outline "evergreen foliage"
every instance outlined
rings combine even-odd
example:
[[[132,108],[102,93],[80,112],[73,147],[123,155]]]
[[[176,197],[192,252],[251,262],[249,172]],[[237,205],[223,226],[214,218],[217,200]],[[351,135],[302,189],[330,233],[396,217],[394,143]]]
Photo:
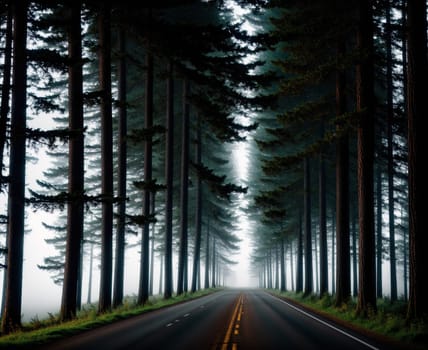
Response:
[[[159,292],[167,299],[174,293],[173,274],[178,273],[177,295],[186,292],[190,281],[192,290],[219,285],[239,253],[238,215],[246,214],[253,242],[252,263],[261,287],[290,289],[307,294],[335,295],[335,308],[349,302],[352,294],[357,297],[356,312],[364,318],[377,311],[377,299],[388,295],[394,304],[399,298],[408,301],[408,320],[427,317],[426,287],[421,277],[427,264],[421,215],[425,174],[421,167],[426,140],[418,134],[427,109],[422,91],[427,77],[426,50],[426,1],[277,1],[245,0],[227,1],[171,0],[138,3],[127,1],[37,1],[15,0],[0,3],[0,194],[7,202],[0,219],[2,266],[5,270],[2,333],[20,329],[25,210],[50,213],[43,218],[43,239],[55,248],[54,256],[46,256],[39,268],[50,273],[54,283],[63,286],[61,320],[73,319],[81,305],[83,289],[91,300],[92,274],[100,264],[99,314],[123,303],[125,259],[135,253],[139,258],[138,304],[145,304],[153,292],[154,266],[160,266]],[[231,154],[232,145],[245,144],[249,165],[245,179],[237,179]],[[26,167],[43,153],[50,163],[34,186],[26,186]],[[247,10],[241,19],[234,18],[233,6],[239,4]],[[385,264],[389,266],[389,276],[381,275]],[[390,287],[386,292],[381,284],[386,278]],[[83,288],[84,275],[89,281],[88,288]]]

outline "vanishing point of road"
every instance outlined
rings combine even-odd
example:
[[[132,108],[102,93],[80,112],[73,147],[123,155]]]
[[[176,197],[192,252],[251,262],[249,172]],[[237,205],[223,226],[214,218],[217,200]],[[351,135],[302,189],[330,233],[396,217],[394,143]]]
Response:
[[[206,296],[127,319],[56,342],[41,349],[70,350],[92,350],[96,349],[105,350],[121,349],[128,350],[138,349],[151,350],[243,350],[247,349],[264,350],[301,349],[305,350],[318,349],[339,349],[343,350],[370,349],[395,349],[391,345],[344,328],[309,312],[301,309],[286,301],[261,290],[245,289],[226,289]]]

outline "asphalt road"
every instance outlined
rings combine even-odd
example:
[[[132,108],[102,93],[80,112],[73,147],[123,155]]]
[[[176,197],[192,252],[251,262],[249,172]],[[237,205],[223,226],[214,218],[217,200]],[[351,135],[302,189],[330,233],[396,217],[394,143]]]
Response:
[[[231,350],[257,349],[264,350],[301,349],[305,350],[316,349],[339,349],[343,350],[364,349],[391,349],[391,345],[360,336],[299,309],[285,301],[260,290],[225,290],[201,298],[125,320],[90,331],[44,347],[41,349],[64,350],[69,349],[90,350],[136,349],[177,350]]]

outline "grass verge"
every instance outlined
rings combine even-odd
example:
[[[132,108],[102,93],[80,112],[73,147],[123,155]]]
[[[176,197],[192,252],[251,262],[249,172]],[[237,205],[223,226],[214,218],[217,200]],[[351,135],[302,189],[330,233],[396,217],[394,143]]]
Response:
[[[136,305],[136,297],[127,297],[121,306],[111,312],[100,314],[97,311],[97,305],[93,304],[83,307],[74,320],[66,322],[60,322],[57,315],[49,315],[49,317],[43,320],[36,318],[24,324],[21,330],[0,337],[0,348],[11,349],[23,349],[45,344],[62,338],[67,337],[117,321],[176,304],[207,295],[219,290],[220,289],[206,289],[192,293],[188,293],[178,296],[174,296],[168,299],[164,299],[161,297],[151,297],[145,305]]]
[[[393,303],[387,299],[378,299],[377,304],[377,312],[370,313],[367,318],[360,317],[356,313],[356,299],[352,298],[347,303],[336,308],[334,296],[329,295],[325,295],[321,298],[317,295],[304,296],[303,293],[283,292],[276,290],[268,290],[270,293],[297,303],[308,308],[313,311],[344,325],[349,328],[353,328],[359,331],[362,331],[372,336],[381,336],[385,339],[400,343],[404,348],[413,349],[428,349],[428,319],[423,319],[409,323],[406,318],[407,303],[403,301],[397,301]]]

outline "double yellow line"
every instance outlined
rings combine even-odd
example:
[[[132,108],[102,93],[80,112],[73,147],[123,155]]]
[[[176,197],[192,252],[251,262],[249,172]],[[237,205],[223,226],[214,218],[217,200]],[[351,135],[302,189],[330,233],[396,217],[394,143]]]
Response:
[[[230,321],[227,330],[225,337],[222,344],[223,344],[221,350],[227,350],[229,344],[231,339],[232,334],[232,330],[234,335],[238,335],[239,333],[240,322],[243,309],[243,295],[244,294],[240,293],[236,304]],[[237,349],[237,345],[236,343],[232,343],[232,350],[236,350]]]

